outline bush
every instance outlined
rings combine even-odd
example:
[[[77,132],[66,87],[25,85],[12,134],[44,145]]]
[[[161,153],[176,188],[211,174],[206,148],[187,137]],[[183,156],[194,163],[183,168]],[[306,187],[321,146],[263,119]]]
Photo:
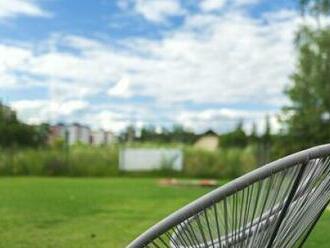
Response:
[[[9,150],[0,150],[0,175],[31,175],[40,176],[44,175],[51,176],[113,176],[118,175],[117,160],[118,162],[118,152],[116,147],[86,147],[74,146],[68,151],[56,148],[31,149]]]
[[[205,177],[226,179],[230,178],[234,178],[239,176],[255,168],[256,164],[256,159],[254,153],[254,148],[250,146],[243,149],[241,148],[233,148],[221,149],[215,152],[203,151],[191,148],[186,148],[184,151],[184,174],[188,176],[195,177]]]
[[[164,162],[163,168],[161,170],[146,172],[120,172],[118,168],[118,159],[120,147],[117,145],[106,147],[95,147],[89,146],[78,145],[69,147],[69,150],[59,147],[36,149],[0,150],[0,175],[4,175],[8,176],[15,175],[54,176],[89,177],[122,176],[142,176],[165,177],[193,177],[206,178],[229,179],[239,176],[255,168],[256,164],[255,147],[251,146],[244,148],[229,148],[223,149],[213,152],[199,150],[190,146],[180,146],[184,153],[184,170],[180,172],[173,171],[169,169],[168,161]],[[152,147],[152,144],[143,144],[142,146]],[[139,147],[137,143],[133,147]]]

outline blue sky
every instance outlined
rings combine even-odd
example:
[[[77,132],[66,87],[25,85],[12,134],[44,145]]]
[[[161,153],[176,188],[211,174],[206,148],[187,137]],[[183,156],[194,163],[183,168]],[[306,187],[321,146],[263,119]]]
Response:
[[[230,130],[238,120],[243,119],[248,130],[254,121],[262,128],[265,115],[270,115],[275,129],[279,127],[275,117],[281,107],[288,101],[282,92],[294,67],[295,53],[292,43],[295,31],[300,22],[296,1],[244,0],[88,0],[77,1],[56,0],[0,0],[0,99],[17,110],[19,117],[28,123],[53,122],[80,122],[96,128],[103,128],[118,131],[131,124],[140,127],[144,125],[168,126],[179,123],[190,129],[201,132],[210,128],[220,132]]]

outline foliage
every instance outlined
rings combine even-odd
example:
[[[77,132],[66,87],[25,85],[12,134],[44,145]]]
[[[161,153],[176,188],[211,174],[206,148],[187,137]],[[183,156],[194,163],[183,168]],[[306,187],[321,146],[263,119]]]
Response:
[[[11,175],[60,176],[81,177],[86,176],[90,177],[121,176],[127,175],[137,177],[145,176],[166,177],[196,177],[219,178],[228,179],[236,177],[254,168],[257,164],[257,160],[254,146],[248,146],[244,148],[224,148],[214,152],[205,151],[199,150],[190,146],[177,146],[184,151],[184,168],[183,172],[178,172],[168,169],[172,165],[172,161],[163,161],[163,168],[159,170],[147,172],[123,172],[118,170],[118,159],[120,146],[96,147],[78,145],[69,147],[69,150],[61,148],[42,148],[34,149],[30,148],[26,149],[12,149],[0,150],[0,175]],[[133,147],[144,147],[147,145],[135,143]],[[156,146],[149,142],[149,147],[155,148]]]
[[[231,132],[229,132],[220,136],[220,138],[221,146],[226,148],[229,147],[245,147],[248,143],[248,137],[245,132],[243,128],[243,121],[240,121],[237,125],[237,127]]]
[[[300,32],[300,37],[298,43],[299,56],[296,70],[291,77],[292,84],[287,88],[286,93],[291,100],[291,104],[283,109],[282,121],[286,126],[286,131],[288,135],[285,143],[291,143],[289,147],[293,146],[296,150],[324,143],[330,142],[330,100],[329,96],[330,92],[330,29],[319,29],[315,30],[305,27]],[[295,147],[292,143],[296,143]]]
[[[126,141],[133,142],[131,141],[141,142],[166,143],[180,143],[191,144],[197,140],[198,136],[191,131],[185,129],[179,125],[174,125],[171,129],[165,128],[161,128],[161,130],[157,130],[155,126],[151,125],[149,126],[145,126],[140,130],[136,130],[133,126],[129,126],[121,135],[121,140]]]
[[[241,148],[232,148],[220,149],[219,151],[213,152],[198,150],[194,148],[188,147],[184,148],[184,175],[191,177],[203,177],[216,178],[229,179],[237,177],[255,168],[256,164],[256,160],[254,148],[252,146],[248,146],[243,149]]]
[[[330,1],[328,0],[299,0],[300,7],[303,15],[309,15],[314,16],[318,23],[319,26],[320,24],[320,19],[322,15],[329,15],[330,13]]]
[[[316,145],[329,142],[330,138],[330,100],[329,96],[330,92],[330,30],[329,26],[322,26],[322,20],[325,20],[330,14],[330,0],[300,0],[299,2],[301,7],[302,13],[314,17],[318,27],[303,25],[298,32],[296,38],[296,44],[298,52],[298,59],[295,71],[291,76],[291,84],[285,91],[290,100],[290,104],[284,107],[281,116],[281,120],[284,125],[282,132],[279,136],[280,137],[275,144],[275,151],[278,153],[288,153]],[[285,152],[282,151],[285,146]]]
[[[116,148],[112,147],[90,147],[76,146],[70,148],[70,151],[66,151],[62,149],[41,148],[37,149],[27,148],[29,149],[20,149],[0,150],[0,175],[14,175],[57,176],[114,176],[118,175],[118,153]]]
[[[28,125],[23,123],[18,120],[15,113],[9,107],[5,106],[0,102],[0,147],[4,147],[23,146],[21,147],[35,146],[33,147],[46,143],[48,131],[48,125],[43,125],[36,127]]]

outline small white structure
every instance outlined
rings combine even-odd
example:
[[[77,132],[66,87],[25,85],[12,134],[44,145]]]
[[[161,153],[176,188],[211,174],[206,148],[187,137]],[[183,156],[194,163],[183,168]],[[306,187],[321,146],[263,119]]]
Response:
[[[152,170],[169,169],[179,171],[183,170],[183,152],[179,149],[156,149],[138,148],[140,149],[132,148],[125,148],[120,151],[119,166],[120,170],[129,171],[145,171]]]

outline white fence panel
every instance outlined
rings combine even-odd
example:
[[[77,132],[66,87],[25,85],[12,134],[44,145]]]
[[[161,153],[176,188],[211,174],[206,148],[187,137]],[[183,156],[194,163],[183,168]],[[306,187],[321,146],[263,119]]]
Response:
[[[119,168],[125,171],[143,171],[165,169],[170,169],[178,171],[181,171],[183,167],[183,152],[179,149],[158,149],[136,148],[125,148],[120,151],[120,155]]]

